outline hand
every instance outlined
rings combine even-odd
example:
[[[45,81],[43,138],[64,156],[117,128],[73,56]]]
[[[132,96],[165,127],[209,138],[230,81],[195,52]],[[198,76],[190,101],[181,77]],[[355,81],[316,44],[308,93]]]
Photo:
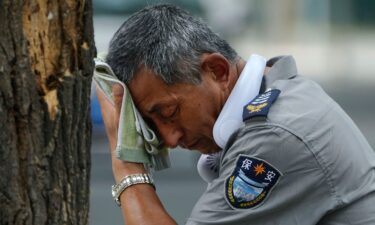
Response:
[[[115,151],[117,142],[117,138],[122,101],[124,93],[123,87],[119,84],[114,84],[112,87],[112,94],[114,105],[109,101],[101,89],[97,87],[96,91],[99,103],[100,103],[102,116],[105,128],[110,145],[110,149],[112,161],[112,166],[114,177],[117,183],[125,176],[129,174],[140,173],[144,173],[145,171],[143,164],[126,162],[118,159],[115,156]]]
[[[108,100],[103,92],[100,88],[96,87],[96,93],[101,107],[101,111],[104,124],[105,128],[112,152],[113,152],[116,146],[117,140],[117,136],[119,124],[119,120],[123,95],[124,91],[122,86],[119,84],[114,84],[112,87],[112,93],[114,104],[113,104]]]

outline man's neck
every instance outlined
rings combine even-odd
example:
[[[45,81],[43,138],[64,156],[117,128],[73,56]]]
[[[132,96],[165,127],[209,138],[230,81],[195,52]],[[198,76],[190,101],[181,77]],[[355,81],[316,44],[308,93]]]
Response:
[[[214,125],[213,134],[216,144],[222,148],[224,148],[229,137],[242,123],[242,112],[243,106],[258,95],[261,86],[262,78],[265,72],[269,72],[265,68],[266,61],[262,56],[256,55],[252,55],[247,62],[241,59],[231,66],[228,85],[223,93],[222,104],[218,117]]]
[[[239,77],[243,70],[246,64],[246,61],[241,58],[236,63],[234,69],[235,69],[234,74],[234,83],[233,81],[230,87],[230,90],[232,90]],[[269,72],[271,68],[271,67],[266,66],[264,70],[264,76],[266,76]]]

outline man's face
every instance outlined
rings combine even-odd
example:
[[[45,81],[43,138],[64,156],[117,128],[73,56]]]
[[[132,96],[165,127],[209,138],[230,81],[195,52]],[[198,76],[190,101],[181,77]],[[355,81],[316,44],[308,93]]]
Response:
[[[221,149],[214,142],[212,131],[213,127],[222,107],[221,100],[223,96],[219,85],[212,76],[203,74],[201,83],[197,85],[184,83],[169,85],[165,84],[162,79],[156,76],[150,70],[142,69],[137,74],[128,86],[135,104],[145,120],[156,129],[159,134],[164,141],[166,146],[171,147],[181,146],[181,147],[193,150],[197,150],[203,153],[210,153],[219,151]]]

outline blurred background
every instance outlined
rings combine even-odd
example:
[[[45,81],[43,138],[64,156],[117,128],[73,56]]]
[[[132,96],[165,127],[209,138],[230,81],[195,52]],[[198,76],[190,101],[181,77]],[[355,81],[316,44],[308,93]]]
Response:
[[[214,0],[179,0],[163,1],[141,0],[94,0],[94,17],[95,39],[98,52],[107,51],[109,41],[114,33],[129,15],[145,6],[160,3],[172,3],[179,6],[204,19],[211,27],[215,31],[225,38],[238,52],[246,60],[253,52],[268,58],[279,55],[293,55],[296,59],[300,74],[307,76],[321,84],[324,88],[347,112],[357,124],[367,138],[373,148],[375,147],[375,10],[375,1],[371,0]],[[199,154],[181,149],[171,150],[172,168],[162,172],[155,173],[157,191],[166,208],[179,224],[184,224],[193,206],[206,187],[206,183],[202,181],[196,171],[196,164]],[[91,192],[91,202],[90,225],[117,224],[122,224],[122,217],[119,209],[114,203],[110,193],[110,187],[113,183],[108,147],[96,97],[93,90],[92,99],[92,110],[93,126]]]

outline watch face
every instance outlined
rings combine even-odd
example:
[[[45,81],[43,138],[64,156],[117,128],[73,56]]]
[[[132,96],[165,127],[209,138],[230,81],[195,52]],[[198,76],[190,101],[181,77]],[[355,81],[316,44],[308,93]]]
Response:
[[[116,203],[120,208],[121,204],[121,203],[119,199],[117,197],[115,200]]]
[[[112,197],[116,197],[116,186],[114,185],[112,185]]]
[[[112,197],[113,197],[115,201],[118,206],[121,206],[121,204],[119,200],[117,190],[116,192],[117,188],[118,190],[117,185],[113,185],[112,188],[112,192],[111,190]]]

